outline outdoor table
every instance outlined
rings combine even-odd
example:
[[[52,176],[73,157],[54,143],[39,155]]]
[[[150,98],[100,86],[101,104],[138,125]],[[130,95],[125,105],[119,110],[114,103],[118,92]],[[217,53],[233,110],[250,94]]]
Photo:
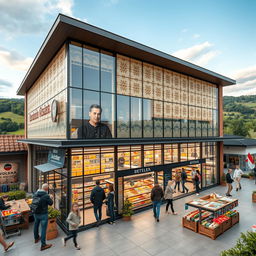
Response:
[[[28,229],[29,227],[29,220],[30,208],[28,204],[25,199],[21,199],[19,200],[15,200],[6,202],[11,206],[9,209],[14,210],[20,211],[22,216],[24,220],[24,222],[20,224],[17,224],[17,228]]]
[[[215,216],[213,217],[217,217],[217,215],[222,215],[222,214],[235,207],[231,205],[238,205],[238,199],[229,199],[229,202],[217,208],[205,207],[207,206],[203,205],[197,204],[195,200],[193,200],[189,202],[186,203],[187,206],[190,206],[198,209],[199,211],[199,223],[201,223],[201,216],[202,210],[204,210],[210,212]],[[211,200],[210,195],[205,196],[198,199],[209,201],[209,203],[221,200],[221,198],[212,199]]]

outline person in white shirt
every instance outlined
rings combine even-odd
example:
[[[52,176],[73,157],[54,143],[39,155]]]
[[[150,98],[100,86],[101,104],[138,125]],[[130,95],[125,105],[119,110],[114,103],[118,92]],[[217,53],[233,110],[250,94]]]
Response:
[[[241,191],[241,186],[240,182],[242,174],[244,174],[244,173],[237,164],[235,171],[234,172],[233,179],[235,180],[236,184],[236,190],[237,192],[240,188]]]

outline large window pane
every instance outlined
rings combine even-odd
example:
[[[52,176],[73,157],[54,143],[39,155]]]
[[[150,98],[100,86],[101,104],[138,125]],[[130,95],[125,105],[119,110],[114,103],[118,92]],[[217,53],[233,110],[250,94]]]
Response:
[[[143,127],[144,137],[153,137],[153,101],[148,99],[143,99]]]
[[[83,119],[85,120],[89,120],[90,119],[89,117],[90,107],[95,104],[98,105],[100,104],[99,99],[99,93],[97,92],[85,90],[83,92],[83,103],[84,111],[84,115]]]
[[[142,166],[141,163],[141,158],[142,160],[141,153],[141,146],[131,146],[131,168],[138,168]]]
[[[154,164],[154,149],[153,145],[148,145],[150,146],[144,146],[144,165],[145,167],[149,166],[153,166]]]
[[[114,170],[114,149],[113,147],[105,148],[102,147],[101,150],[101,173],[108,172],[113,172]]]
[[[70,125],[71,133],[70,137],[73,138],[78,138],[82,136],[82,132],[81,134],[77,131],[82,129],[82,90],[76,89],[70,89]]]
[[[134,137],[141,138],[142,136],[142,99],[132,97],[131,100],[131,137],[134,138]]]
[[[168,164],[173,162],[173,154],[172,145],[170,144],[165,144],[164,147],[164,164]]]
[[[129,97],[125,96],[118,95],[117,98],[117,137],[122,138],[129,138],[130,136],[130,118],[129,101]]]
[[[93,50],[92,48],[86,47],[88,48],[83,48],[83,71],[84,69],[83,78],[83,87],[86,89],[99,90],[99,52],[96,51],[98,50]]]
[[[115,121],[115,95],[113,94],[105,93],[101,93],[101,107],[102,109],[101,122],[107,125],[109,128],[112,134],[112,137],[115,137],[115,125],[114,127]]]
[[[155,165],[161,165],[162,163],[162,152],[161,145],[155,145],[154,148],[154,157],[155,155],[154,161]]]
[[[108,92],[115,92],[115,58],[112,56],[107,54],[101,53],[101,91]]]
[[[70,59],[70,86],[82,88],[82,48],[71,44],[69,45]]]
[[[176,119],[174,119],[173,122],[173,137],[180,137],[181,135],[181,121]]]
[[[118,146],[118,170],[122,170],[129,169],[131,168],[130,153],[130,146],[125,147],[124,145],[124,147],[120,146],[119,148]]]

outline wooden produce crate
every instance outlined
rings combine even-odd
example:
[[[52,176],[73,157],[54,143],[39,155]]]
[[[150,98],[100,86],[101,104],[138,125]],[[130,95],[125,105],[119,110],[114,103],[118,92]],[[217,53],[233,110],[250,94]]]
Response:
[[[208,228],[200,224],[198,224],[198,233],[202,234],[203,235],[207,236],[214,240],[220,235],[223,233],[222,226],[223,225],[219,225],[217,228],[213,229]]]
[[[198,231],[198,222],[192,221],[187,220],[184,216],[182,219],[182,223],[183,227],[187,228],[197,233]]]
[[[232,227],[232,222],[231,217],[230,219],[226,221],[221,224],[223,231],[224,232],[227,230]]]
[[[231,224],[232,226],[238,223],[239,223],[239,216],[240,218],[239,213],[238,211],[237,214],[231,217]]]

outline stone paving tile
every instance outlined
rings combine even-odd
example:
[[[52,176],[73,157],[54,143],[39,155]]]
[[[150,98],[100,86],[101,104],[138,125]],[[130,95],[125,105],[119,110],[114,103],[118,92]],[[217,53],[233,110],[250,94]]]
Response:
[[[152,210],[148,210],[134,215],[132,222],[125,222],[119,219],[115,225],[103,225],[98,228],[94,228],[78,233],[78,242],[83,249],[80,251],[75,250],[71,239],[66,248],[63,247],[61,239],[65,234],[60,230],[58,238],[49,242],[53,243],[53,248],[40,253],[40,245],[33,243],[32,225],[29,230],[22,231],[22,235],[10,238],[8,241],[15,240],[15,246],[7,253],[2,255],[15,256],[35,256],[39,255],[56,256],[80,256],[84,255],[93,256],[116,256],[120,255],[125,256],[153,256],[151,255],[164,256],[170,255],[179,256],[218,256],[222,250],[231,248],[240,236],[240,232],[244,232],[249,229],[256,223],[255,218],[256,204],[251,203],[251,192],[256,189],[254,182],[246,179],[242,179],[242,190],[238,192],[232,191],[233,197],[239,199],[239,205],[236,209],[240,212],[240,223],[236,225],[214,240],[181,227],[181,219],[184,214],[193,209],[191,208],[185,212],[184,203],[196,197],[195,195],[174,201],[174,208],[178,213],[177,217],[170,214],[165,214],[165,207],[161,206],[161,218],[158,224],[152,216]],[[208,190],[201,193],[202,196],[209,193],[214,192],[225,195],[226,187],[220,186]],[[0,247],[0,256],[2,252]]]

